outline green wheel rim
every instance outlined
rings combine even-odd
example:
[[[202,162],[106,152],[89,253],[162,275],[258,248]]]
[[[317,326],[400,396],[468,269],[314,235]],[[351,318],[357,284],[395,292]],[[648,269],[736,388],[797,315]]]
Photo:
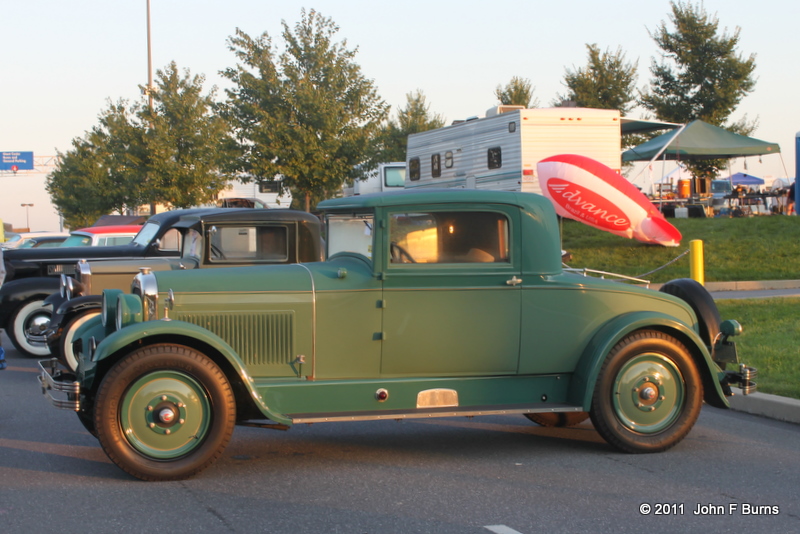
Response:
[[[183,373],[172,371],[159,371],[144,375],[132,384],[120,401],[120,423],[123,434],[132,447],[145,456],[160,460],[172,460],[182,457],[201,445],[211,425],[212,409],[210,400],[204,388],[193,378]]]
[[[624,426],[633,431],[644,434],[655,434],[668,428],[680,417],[686,398],[685,384],[681,372],[673,361],[659,354],[653,353],[647,353],[636,356],[626,363],[619,371],[614,382],[613,397],[615,415]]]

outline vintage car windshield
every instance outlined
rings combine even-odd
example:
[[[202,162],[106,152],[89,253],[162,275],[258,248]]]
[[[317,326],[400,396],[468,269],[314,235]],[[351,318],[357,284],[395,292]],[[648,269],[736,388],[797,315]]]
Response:
[[[500,263],[509,261],[509,237],[508,220],[504,214],[493,212],[465,211],[433,211],[431,212],[414,212],[392,213],[390,219],[390,237],[391,263]]]
[[[92,238],[91,236],[76,234],[71,234],[66,240],[62,242],[61,247],[75,247],[90,246],[92,242]]]
[[[342,252],[351,252],[361,254],[368,258],[372,259],[372,251],[374,218],[371,214],[331,215],[327,216],[327,256]]]
[[[150,243],[157,233],[161,225],[154,223],[150,222],[146,222],[145,224],[139,232],[133,239],[131,242],[133,245],[142,246],[146,246]]]

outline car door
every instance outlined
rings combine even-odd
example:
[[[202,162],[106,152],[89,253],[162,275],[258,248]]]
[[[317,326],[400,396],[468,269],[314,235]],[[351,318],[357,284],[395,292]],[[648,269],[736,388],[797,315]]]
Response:
[[[519,232],[518,211],[511,207],[500,206],[477,209],[470,207],[435,206],[418,210],[387,211],[384,249],[386,253],[383,292],[382,354],[381,375],[387,377],[418,376],[477,376],[517,373],[520,335],[520,259],[513,252],[519,245],[513,241]]]

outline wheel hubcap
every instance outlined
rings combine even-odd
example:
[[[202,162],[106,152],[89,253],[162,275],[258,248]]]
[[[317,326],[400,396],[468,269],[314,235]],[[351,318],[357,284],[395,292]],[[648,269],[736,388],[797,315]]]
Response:
[[[680,415],[685,399],[685,389],[683,377],[674,362],[659,354],[648,353],[637,356],[629,361],[620,369],[614,384],[614,407],[616,416],[623,425],[632,430],[646,434],[657,433],[669,427]]]
[[[210,426],[211,420],[211,402],[204,390],[196,380],[185,374],[173,371],[160,371],[145,375],[132,384],[121,401],[120,414],[122,429],[127,440],[135,449],[146,456],[157,459],[170,460],[186,455],[201,444]]]

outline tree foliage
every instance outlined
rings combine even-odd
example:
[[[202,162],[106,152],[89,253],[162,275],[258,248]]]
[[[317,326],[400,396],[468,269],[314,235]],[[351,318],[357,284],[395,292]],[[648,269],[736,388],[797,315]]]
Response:
[[[572,70],[566,69],[563,83],[568,89],[566,94],[558,96],[555,105],[559,105],[564,101],[576,102],[576,106],[603,109],[617,109],[624,116],[636,105],[636,94],[635,89],[637,78],[637,65],[626,61],[624,52],[619,48],[614,54],[608,50],[602,52],[597,44],[587,44],[588,56],[588,61],[585,67]]]
[[[213,91],[202,97],[203,76],[190,76],[188,70],[181,76],[174,61],[163,71],[157,71],[157,90],[154,94],[154,106],[152,111],[144,100],[131,105],[125,99],[111,104],[100,114],[98,124],[82,138],[73,139],[71,149],[60,156],[55,171],[48,176],[47,190],[68,226],[92,224],[99,216],[116,211],[121,213],[147,203],[159,203],[174,207],[187,207],[210,202],[226,183],[226,178],[218,171],[228,153],[221,149],[228,137],[226,124],[214,113]]]
[[[267,32],[254,39],[239,29],[229,40],[229,48],[241,63],[221,73],[236,85],[229,91],[224,113],[232,126],[238,149],[237,170],[260,180],[282,176],[282,183],[303,198],[306,210],[310,209],[312,199],[322,198],[338,190],[353,168],[367,157],[369,147],[388,111],[388,107],[379,97],[372,81],[365,78],[353,59],[357,51],[347,49],[345,40],[337,44],[333,40],[338,28],[332,21],[313,10],[301,10],[301,19],[292,30],[284,20],[282,36],[286,49],[279,54]]]
[[[407,149],[407,139],[409,135],[445,126],[445,120],[440,114],[430,113],[430,105],[426,103],[426,98],[421,90],[405,94],[407,99],[405,108],[398,109],[396,119],[390,120],[382,129],[376,143],[377,153],[374,163],[400,161],[405,161]]]
[[[737,52],[740,29],[738,28],[731,34],[719,32],[719,22],[716,16],[709,16],[701,5],[672,1],[670,21],[675,28],[671,30],[663,20],[651,36],[661,50],[661,61],[653,60],[651,68],[652,77],[649,89],[641,94],[640,102],[646,108],[654,112],[659,119],[683,123],[698,119],[722,127],[743,98],[754,89],[755,56],[744,57]]]
[[[526,109],[538,107],[539,103],[533,96],[535,89],[532,85],[530,80],[514,76],[506,86],[498,85],[494,93],[496,97],[501,105],[517,105],[524,106]]]

